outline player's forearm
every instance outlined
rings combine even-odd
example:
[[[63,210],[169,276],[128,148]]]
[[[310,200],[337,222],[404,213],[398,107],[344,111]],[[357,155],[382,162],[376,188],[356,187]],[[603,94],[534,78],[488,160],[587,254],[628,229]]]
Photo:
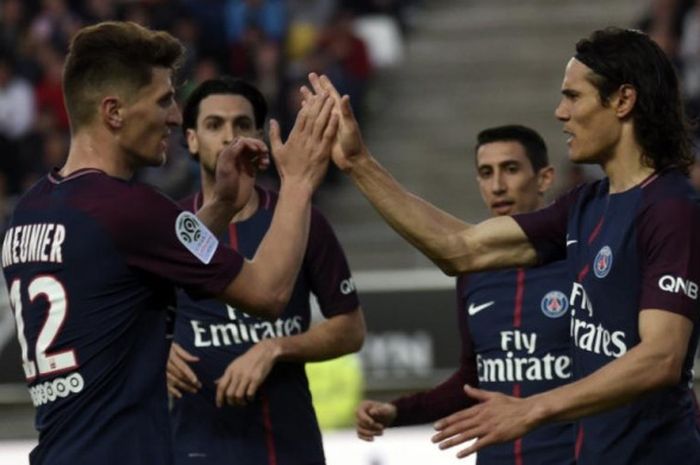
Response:
[[[401,426],[421,424],[435,421],[462,409],[468,408],[475,402],[465,394],[463,388],[465,384],[478,385],[476,367],[469,367],[462,365],[452,376],[439,385],[429,390],[401,397],[390,402],[396,407],[397,416],[391,426]]]
[[[621,406],[649,392],[675,384],[679,381],[681,371],[678,354],[658,351],[649,344],[642,343],[633,348],[623,356],[608,364],[581,380],[529,398],[532,403],[533,420],[538,424],[544,422],[574,420]]]
[[[255,275],[255,286],[261,295],[266,294],[276,308],[276,314],[282,311],[291,296],[297,276],[307,245],[310,221],[311,199],[313,191],[312,187],[303,183],[291,182],[282,182],[278,200],[270,227],[260,245],[252,262],[248,262]]]
[[[360,159],[350,171],[350,175],[359,189],[393,229],[432,260],[445,271],[449,273],[451,260],[464,254],[463,245],[459,233],[470,227],[458,219],[404,189],[399,182],[373,158],[368,155]]]
[[[232,202],[228,202],[215,200],[209,200],[203,204],[201,208],[196,213],[197,218],[204,223],[211,232],[218,236],[224,232],[232,218],[236,212]]]
[[[269,342],[275,345],[275,355],[276,361],[308,362],[328,360],[358,351],[363,344],[365,333],[365,325],[362,312],[359,308],[351,312],[332,317],[312,327],[307,331],[301,334],[280,338],[270,339]]]

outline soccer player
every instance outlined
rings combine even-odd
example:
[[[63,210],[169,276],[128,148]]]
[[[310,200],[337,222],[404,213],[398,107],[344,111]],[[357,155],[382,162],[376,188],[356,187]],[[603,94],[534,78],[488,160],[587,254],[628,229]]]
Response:
[[[222,151],[216,169],[216,193],[197,218],[154,190],[130,179],[138,168],[163,164],[169,131],[181,124],[181,115],[175,103],[171,75],[183,52],[183,46],[168,33],[151,31],[132,23],[108,22],[81,29],[72,40],[64,71],[64,95],[71,121],[71,147],[66,163],[36,183],[17,204],[3,243],[2,264],[16,321],[24,371],[35,407],[39,444],[30,455],[31,464],[169,464],[172,460],[165,371],[168,349],[165,333],[165,309],[173,300],[175,284],[195,296],[215,296],[258,315],[277,316],[289,298],[307,239],[311,194],[323,177],[337,123],[328,96],[318,95],[301,111],[286,144],[282,144],[276,124],[271,132],[272,147],[282,175],[282,186],[272,227],[252,262],[219,243],[205,225],[227,224],[236,208],[239,170],[251,169],[254,158],[264,161],[268,150],[260,141],[240,138]]]
[[[464,395],[463,386],[467,384],[519,397],[528,396],[563,385],[572,379],[569,330],[568,293],[569,283],[564,260],[547,266],[529,269],[519,268],[462,275],[457,279],[457,316],[462,342],[462,352],[459,369],[447,380],[431,390],[403,397],[391,402],[363,401],[357,409],[357,433],[360,438],[371,441],[388,426],[399,426],[431,422],[467,407],[474,403]],[[539,134],[524,126],[508,125],[483,130],[478,134],[475,158],[478,184],[482,198],[494,217],[531,212],[544,206],[544,194],[551,186],[555,170],[549,165],[546,146]],[[528,463],[574,464],[574,435],[573,423],[565,422],[541,427],[521,439],[480,450],[477,461],[481,465]]]
[[[563,123],[572,162],[600,164],[607,177],[575,189],[548,207],[533,213],[492,218],[472,227],[407,192],[368,152],[353,120],[348,98],[334,94],[342,119],[332,157],[397,232],[451,275],[493,268],[545,263],[565,257],[572,281],[569,296],[575,382],[546,392],[522,398],[465,387],[466,393],[480,403],[437,422],[434,440],[446,449],[476,437],[476,441],[458,453],[460,458],[495,443],[512,440],[545,423],[581,419],[577,436],[578,464],[700,464],[700,435],[694,424],[691,391],[693,355],[697,344],[698,297],[700,278],[700,206],[685,174],[692,160],[676,75],[666,55],[649,37],[635,30],[602,29],[577,43],[575,56],[567,63],[555,116]],[[330,80],[313,78],[314,87],[331,89]]]
[[[171,414],[176,464],[200,463],[219,464],[233,460],[238,464],[324,464],[323,446],[304,369],[304,362],[326,360],[359,350],[365,336],[364,320],[344,253],[329,224],[318,210],[312,210],[309,237],[304,258],[291,300],[277,321],[267,321],[215,300],[194,300],[179,292],[173,345],[168,365],[168,387],[175,400]],[[206,81],[193,91],[183,110],[183,129],[191,155],[200,163],[201,191],[182,202],[186,209],[195,212],[213,195],[217,155],[236,137],[262,138],[267,109],[266,102],[259,90],[243,81],[225,77]],[[248,179],[239,193],[246,201],[220,239],[247,257],[254,255],[268,229],[278,202],[278,194],[253,185],[255,171],[240,173]],[[326,319],[310,329],[310,293],[315,295]]]

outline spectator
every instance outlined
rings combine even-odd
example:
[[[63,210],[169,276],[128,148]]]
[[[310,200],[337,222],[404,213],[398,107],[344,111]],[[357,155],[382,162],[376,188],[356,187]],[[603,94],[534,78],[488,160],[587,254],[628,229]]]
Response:
[[[0,52],[0,169],[9,181],[8,185],[10,193],[17,193],[21,185],[21,179],[26,171],[25,162],[22,158],[21,143],[31,130],[35,120],[35,106],[34,95],[30,83],[25,79],[15,74],[14,67],[14,58],[7,53]]]

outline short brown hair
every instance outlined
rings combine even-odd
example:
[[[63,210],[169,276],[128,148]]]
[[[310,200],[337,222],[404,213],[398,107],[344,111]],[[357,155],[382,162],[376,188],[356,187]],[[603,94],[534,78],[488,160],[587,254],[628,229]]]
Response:
[[[164,31],[153,31],[132,22],[123,22],[109,21],[82,28],[72,39],[64,68],[63,81],[63,91],[72,131],[75,132],[94,118],[96,108],[105,91],[111,88],[120,87],[128,92],[134,92],[151,82],[153,67],[177,68],[184,54],[184,47],[176,38]]]

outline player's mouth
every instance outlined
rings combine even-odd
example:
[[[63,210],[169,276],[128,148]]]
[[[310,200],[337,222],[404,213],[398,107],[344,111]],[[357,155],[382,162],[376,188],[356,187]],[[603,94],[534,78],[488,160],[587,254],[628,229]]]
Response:
[[[161,152],[167,150],[169,137],[170,137],[170,132],[166,132],[163,136],[159,144],[159,148]]]
[[[565,129],[563,131],[566,136],[567,136],[566,143],[570,146],[574,138],[574,133]]]
[[[498,215],[506,215],[510,214],[513,208],[514,202],[510,200],[500,200],[491,204],[491,210]]]

